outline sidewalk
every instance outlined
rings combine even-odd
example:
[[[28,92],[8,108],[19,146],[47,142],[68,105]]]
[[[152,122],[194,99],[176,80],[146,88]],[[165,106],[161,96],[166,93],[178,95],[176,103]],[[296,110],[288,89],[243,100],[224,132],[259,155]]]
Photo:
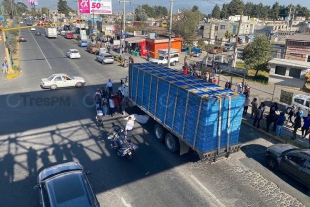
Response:
[[[282,135],[279,137],[277,137],[275,132],[273,130],[273,124],[270,126],[269,133],[266,131],[266,123],[265,119],[262,121],[259,130],[258,128],[253,126],[254,119],[252,118],[250,118],[250,114],[248,113],[245,117],[244,115],[242,120],[243,122],[244,123],[250,127],[252,127],[264,133],[269,136],[273,137],[273,138],[281,141],[284,143],[288,143],[297,146],[301,148],[308,148],[310,147],[309,142],[309,136],[308,134],[306,138],[302,138],[302,134],[301,129],[298,129],[297,132],[296,140],[291,140],[291,138],[293,134],[293,128],[289,127],[292,124],[285,124],[282,129]],[[249,111],[251,111],[251,108],[249,108]]]
[[[308,139],[305,139],[301,137],[301,130],[297,130],[297,139],[295,140],[291,140],[293,128],[289,128],[288,126],[284,126],[283,128],[282,135],[281,137],[276,137],[274,132],[271,129],[269,133],[266,132],[266,124],[267,123],[263,122],[260,129],[254,128],[266,134],[266,135],[278,140],[282,141],[284,143],[289,143],[293,145],[297,146],[301,148],[309,148],[309,143]],[[261,102],[271,101],[273,96],[269,95],[273,93],[273,91],[274,87],[270,85],[263,85],[258,83],[252,82],[247,83],[249,84],[252,89],[250,96],[252,100],[255,96]],[[253,121],[255,121],[251,118],[249,113],[248,115],[243,117],[243,123],[244,123],[250,127],[253,127]],[[126,53],[126,57],[132,56],[135,62],[136,63],[141,63],[148,62],[143,57],[139,57]],[[280,92],[281,92],[281,88],[276,88],[274,97],[273,101],[275,101],[279,102]],[[226,80],[230,79],[230,77],[224,77],[226,76],[221,75],[222,81],[220,81],[220,86],[224,87]],[[184,58],[180,56],[180,63],[175,66],[170,67],[176,69],[180,69],[182,64],[181,63],[183,59]],[[268,105],[266,111],[270,111]],[[299,91],[294,91],[294,93],[299,93]],[[223,81],[223,77],[227,78],[225,79]],[[236,90],[234,87],[231,89]],[[260,89],[258,90],[254,90],[256,89]],[[251,108],[249,108],[250,112]],[[255,89],[253,89],[254,86]],[[283,103],[282,106],[283,108]]]

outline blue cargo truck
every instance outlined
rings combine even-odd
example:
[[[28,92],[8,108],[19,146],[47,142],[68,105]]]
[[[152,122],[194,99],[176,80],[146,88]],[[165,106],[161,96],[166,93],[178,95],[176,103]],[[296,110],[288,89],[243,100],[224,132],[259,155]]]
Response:
[[[165,142],[166,148],[172,152],[180,151],[180,155],[187,153],[190,149],[196,151],[201,159],[206,160],[214,161],[219,157],[228,156],[232,153],[238,151],[240,147],[239,136],[242,118],[244,99],[244,95],[222,88],[212,83],[208,83],[203,80],[197,79],[191,76],[187,76],[180,72],[151,63],[139,63],[135,64],[130,64],[128,80],[128,97],[131,102],[138,107],[155,120],[154,133],[157,140]]]

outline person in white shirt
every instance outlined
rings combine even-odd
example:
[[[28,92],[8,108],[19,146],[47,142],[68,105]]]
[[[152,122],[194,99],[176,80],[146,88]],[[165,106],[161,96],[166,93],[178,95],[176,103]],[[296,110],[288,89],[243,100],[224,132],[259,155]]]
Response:
[[[113,98],[113,96],[110,96],[109,101],[109,111],[112,118],[113,116],[113,115],[115,111],[115,106]]]
[[[113,88],[113,82],[111,80],[110,78],[106,86],[108,89],[110,94],[114,92],[112,90]]]
[[[238,93],[242,93],[242,84],[240,82],[237,86],[237,89]]]
[[[130,115],[128,118],[127,124],[126,122],[125,133],[126,137],[127,141],[131,142],[129,141],[131,141],[132,132],[134,125],[134,121],[132,117]]]
[[[245,100],[244,104],[244,108],[243,115],[247,115],[248,106],[249,106],[251,101],[250,100],[249,96],[247,94]]]

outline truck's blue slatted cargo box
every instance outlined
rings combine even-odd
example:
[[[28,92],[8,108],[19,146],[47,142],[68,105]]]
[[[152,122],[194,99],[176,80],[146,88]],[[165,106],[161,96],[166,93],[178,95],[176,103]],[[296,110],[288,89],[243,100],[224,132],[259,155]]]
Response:
[[[242,118],[243,106],[245,98],[244,95],[224,89],[212,83],[208,83],[183,74],[168,68],[163,68],[153,64],[132,64],[129,69],[129,92],[131,99],[157,119],[180,138],[184,140],[195,148],[204,153],[218,148],[218,141],[220,136],[220,148],[226,147],[229,138],[230,145],[238,144],[239,140],[239,135]],[[228,127],[230,122],[230,130]]]

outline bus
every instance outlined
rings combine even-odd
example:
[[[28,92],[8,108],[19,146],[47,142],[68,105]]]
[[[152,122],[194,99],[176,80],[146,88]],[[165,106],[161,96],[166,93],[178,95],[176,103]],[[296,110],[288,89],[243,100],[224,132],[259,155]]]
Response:
[[[31,18],[27,18],[26,21],[26,25],[28,26],[32,26],[33,25],[32,20]]]

